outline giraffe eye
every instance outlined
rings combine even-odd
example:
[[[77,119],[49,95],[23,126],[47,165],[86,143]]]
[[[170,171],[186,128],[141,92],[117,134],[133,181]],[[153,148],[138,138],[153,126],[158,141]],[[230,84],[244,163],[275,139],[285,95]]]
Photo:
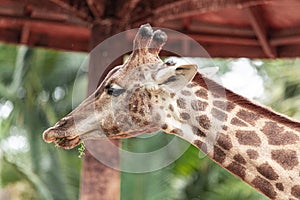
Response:
[[[172,66],[176,65],[175,61],[173,60],[168,60],[164,63],[168,66]]]
[[[121,95],[121,94],[125,92],[125,89],[122,88],[118,86],[117,88],[116,86],[116,88],[111,85],[105,87],[107,91],[107,95],[108,94],[112,96],[117,97]]]

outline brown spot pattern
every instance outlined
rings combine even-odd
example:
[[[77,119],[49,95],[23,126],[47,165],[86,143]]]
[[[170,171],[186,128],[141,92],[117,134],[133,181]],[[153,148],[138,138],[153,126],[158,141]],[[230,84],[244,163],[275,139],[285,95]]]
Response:
[[[177,106],[182,109],[185,109],[186,108],[186,104],[185,99],[181,98],[178,98],[177,101]]]
[[[161,119],[161,118],[160,114],[157,113],[154,118],[156,121],[160,121]]]
[[[208,104],[208,103],[203,101],[197,100],[192,100],[191,102],[191,106],[193,110],[198,111],[203,111],[207,108]]]
[[[200,89],[196,91],[195,94],[196,96],[204,99],[208,99],[208,94],[206,90],[204,89]]]
[[[233,125],[239,126],[242,127],[247,127],[247,124],[242,121],[239,119],[235,117],[233,118],[232,119],[230,123]]]
[[[262,130],[263,133],[267,136],[269,144],[274,145],[278,145],[295,144],[298,140],[299,142],[299,137],[295,134],[291,132],[285,131],[287,132],[284,132],[284,128],[277,125],[277,123],[273,122],[266,122]]]
[[[187,87],[190,88],[197,86],[198,86],[198,84],[194,82],[192,82],[188,84]]]
[[[218,93],[216,91],[212,91],[212,94],[214,98],[221,98],[222,96]],[[224,98],[224,97],[223,96],[223,98]]]
[[[272,199],[274,199],[277,195],[277,194],[274,189],[270,182],[258,176],[254,178],[251,183],[262,192]]]
[[[284,191],[284,187],[282,183],[276,183],[275,185],[278,190],[283,191]]]
[[[226,150],[230,150],[232,147],[232,143],[229,136],[222,133],[221,132],[218,136],[217,143],[219,146]]]
[[[169,104],[168,109],[169,107],[169,111],[170,109],[173,113],[174,109],[174,108],[172,104]]]
[[[256,168],[258,172],[266,178],[270,180],[277,180],[279,176],[278,175],[274,170],[268,163],[263,163],[265,164],[262,164]]]
[[[223,163],[226,157],[226,154],[219,148],[215,146],[214,145],[214,150],[213,159],[218,162],[221,163]]]
[[[214,108],[213,108],[211,112],[212,116],[221,121],[227,121],[227,116],[228,118],[227,114],[221,111]]]
[[[240,131],[240,130],[236,132],[236,137],[238,138],[238,142],[243,145],[255,146],[259,146],[261,143],[261,141],[257,134],[253,131]]]
[[[252,159],[256,160],[257,159],[259,155],[258,152],[252,149],[248,149],[246,152],[249,158]]]
[[[233,110],[235,106],[233,103],[226,101],[228,102],[224,101],[214,101],[213,104],[215,106],[218,108],[223,109],[221,110],[227,111],[229,112]]]
[[[205,115],[200,115],[202,116],[197,116],[196,119],[197,122],[198,120],[199,125],[203,128],[207,130],[209,129],[211,125],[210,122],[209,118]]]
[[[194,143],[199,149],[203,151],[203,153],[207,154],[208,153],[207,149],[207,145],[206,144],[199,140],[195,140]]]
[[[237,114],[237,118],[238,117],[243,120],[254,126],[256,122],[260,117],[258,114],[248,111],[244,110],[240,110]]]
[[[243,179],[245,178],[246,174],[245,169],[246,171],[246,168],[238,163],[237,162],[233,162],[226,167],[226,168],[233,173],[238,176],[242,178]]]
[[[168,128],[168,125],[166,124],[164,124],[160,127],[165,130]]]
[[[196,126],[192,126],[192,130],[194,134],[198,136],[204,137],[207,135],[197,127]]]
[[[244,159],[242,155],[238,154],[234,155],[233,159],[239,163],[242,164],[246,164],[246,160]]]
[[[182,95],[187,96],[191,96],[191,92],[186,90],[182,90],[181,93]]]
[[[295,197],[299,199],[300,197],[300,185],[296,185],[292,187],[291,190],[291,194]]]
[[[190,115],[188,113],[182,112],[184,113],[180,113],[180,117],[184,120],[189,120],[190,119]]]
[[[176,128],[172,130],[171,129],[170,133],[177,134],[177,135],[182,136],[183,134],[182,130],[177,128]]]
[[[296,166],[298,165],[298,157],[296,151],[292,150],[273,150],[271,153],[271,155],[272,159],[276,161],[279,164],[285,169],[287,170],[291,170]]]
[[[228,130],[228,127],[225,125],[224,126],[223,124],[222,129],[226,131]]]

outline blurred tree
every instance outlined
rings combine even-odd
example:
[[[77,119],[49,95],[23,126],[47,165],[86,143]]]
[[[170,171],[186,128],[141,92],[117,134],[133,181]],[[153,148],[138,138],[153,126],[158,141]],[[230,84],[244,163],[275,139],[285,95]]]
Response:
[[[35,49],[31,49],[24,46],[18,47],[6,45],[0,45],[0,88],[0,137],[1,141],[0,145],[1,157],[1,183],[3,188],[22,183],[27,184],[35,193],[30,195],[26,190],[22,195],[28,196],[28,199],[60,199],[65,200],[78,198],[79,176],[81,163],[77,156],[76,150],[67,153],[58,149],[52,145],[46,145],[42,140],[42,131],[53,124],[71,110],[72,88],[77,71],[85,56],[84,54],[72,53],[65,53],[49,50]],[[18,196],[17,199],[25,199]]]
[[[294,118],[300,119],[300,84],[299,80],[300,74],[300,59],[279,59],[277,60],[265,60],[260,67],[258,67],[262,76],[265,80],[265,85],[266,91],[265,98],[262,102],[270,106],[277,111],[281,113],[285,114]]]

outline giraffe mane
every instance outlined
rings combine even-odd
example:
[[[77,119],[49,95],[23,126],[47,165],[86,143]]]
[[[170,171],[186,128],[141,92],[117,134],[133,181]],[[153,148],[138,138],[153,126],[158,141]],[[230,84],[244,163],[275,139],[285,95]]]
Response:
[[[289,127],[294,128],[296,127],[296,129],[300,130],[300,122],[297,121],[291,118],[284,116],[281,114],[273,111],[269,108],[265,106],[255,103],[248,99],[242,96],[237,94],[226,88],[222,86],[218,83],[212,80],[202,76],[199,72],[197,74],[192,81],[195,82],[201,86],[212,91],[213,92],[218,93],[218,91],[224,91],[225,89],[227,101],[228,100],[234,102],[239,105],[250,110],[262,115],[265,116],[270,119],[281,123]],[[208,87],[209,84],[209,89]]]

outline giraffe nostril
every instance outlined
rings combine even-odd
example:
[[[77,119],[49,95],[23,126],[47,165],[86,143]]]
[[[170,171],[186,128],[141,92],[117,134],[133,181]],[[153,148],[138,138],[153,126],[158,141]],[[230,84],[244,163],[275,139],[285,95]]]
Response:
[[[57,122],[56,126],[59,127],[61,127],[67,124],[67,120],[65,118],[61,119],[61,120]]]
[[[65,117],[58,122],[57,121],[56,128],[66,128],[72,125],[74,121],[74,118],[71,116],[67,116],[69,117]]]

